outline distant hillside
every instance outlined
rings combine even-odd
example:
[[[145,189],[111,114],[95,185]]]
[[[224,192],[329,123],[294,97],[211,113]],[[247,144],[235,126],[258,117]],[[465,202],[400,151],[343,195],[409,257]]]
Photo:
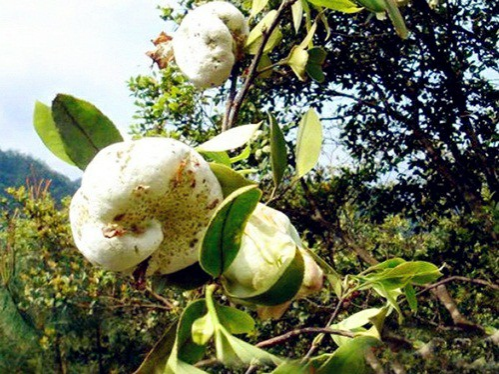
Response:
[[[6,196],[5,189],[8,187],[19,187],[25,185],[28,178],[30,181],[51,180],[50,191],[51,195],[59,202],[63,197],[74,194],[79,185],[79,181],[74,182],[67,177],[51,169],[43,162],[26,155],[13,151],[4,151],[0,150],[0,196]]]

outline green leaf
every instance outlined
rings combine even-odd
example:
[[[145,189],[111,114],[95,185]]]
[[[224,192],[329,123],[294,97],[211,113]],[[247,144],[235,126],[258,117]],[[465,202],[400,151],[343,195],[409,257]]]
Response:
[[[100,150],[114,143],[123,141],[123,138],[113,123],[99,110],[93,105],[87,102],[68,95],[58,94],[52,104],[52,115],[63,143],[65,151],[68,156],[80,169],[84,170],[88,164]]]
[[[266,79],[271,77],[273,72],[269,67],[273,65],[272,61],[268,55],[269,54],[262,54],[262,56],[259,61],[258,63],[257,70],[258,74],[257,78],[259,78]]]
[[[236,331],[247,332],[253,329],[254,325],[254,321],[245,313],[229,307],[222,307],[214,302],[213,295],[216,286],[211,285],[206,288],[206,307],[215,327],[215,334],[214,332],[216,355],[218,360],[227,365],[234,365],[264,363],[274,363],[279,364],[281,360],[263,350],[241,340],[235,337],[231,334],[230,329],[234,329]],[[236,326],[239,322],[243,326]]]
[[[351,340],[337,349],[333,354],[323,356],[328,358],[324,363],[321,364],[316,372],[318,374],[351,374],[353,373],[358,374],[367,373],[368,369],[365,360],[365,355],[368,350],[380,344],[378,339],[368,336],[359,336]]]
[[[299,125],[298,136],[296,150],[296,165],[297,173],[296,177],[297,179],[302,177],[312,169],[313,169],[318,161],[320,155],[322,144],[322,125],[318,116],[314,109],[310,108],[304,116],[303,116]]]
[[[192,323],[192,338],[195,344],[204,345],[210,340],[213,335],[215,330],[215,326],[213,321],[209,313],[199,318]]]
[[[420,261],[416,261],[412,262],[404,262],[398,265],[394,268],[389,268],[378,274],[370,276],[369,280],[373,282],[380,282],[388,289],[402,288],[410,282],[419,285],[423,285],[434,281],[442,275],[437,266],[428,262]]]
[[[406,262],[404,259],[400,258],[394,258],[390,259],[375,265],[365,270],[363,273],[365,273],[373,271],[382,270],[390,268],[394,268],[399,265]]]
[[[252,3],[252,7],[250,15],[250,18],[253,18],[261,12],[267,5],[269,1],[270,0],[253,0]]]
[[[178,320],[170,325],[160,339],[154,346],[148,354],[138,369],[133,374],[163,374],[166,363],[173,349],[176,338],[176,329],[178,324]]]
[[[312,4],[345,13],[354,13],[358,12],[362,10],[362,8],[357,6],[354,2],[347,0],[307,0]],[[360,3],[363,1],[357,1]]]
[[[362,327],[370,323],[371,323],[371,318],[379,314],[382,309],[376,308],[370,308],[361,311],[352,315],[336,324],[329,326],[332,328],[342,330],[348,330],[353,332],[364,331],[366,329],[359,329]],[[352,339],[350,338],[337,335],[332,335],[333,340],[339,347],[345,344]]]
[[[246,44],[246,49],[249,54],[256,54],[262,42],[263,31],[268,29],[278,14],[276,10],[272,10],[265,15],[265,16],[251,31],[248,37]],[[264,53],[270,53],[280,42],[282,38],[282,34],[279,28],[280,27],[276,27],[271,35],[268,40],[264,48]]]
[[[242,146],[249,142],[261,124],[251,124],[235,127],[219,134],[206,142],[198,146],[196,150],[200,152],[221,152],[231,150]]]
[[[277,188],[282,180],[285,170],[287,166],[287,150],[284,136],[282,131],[280,127],[276,122],[275,118],[269,113],[270,131],[271,160],[271,164],[273,175],[273,179],[275,187]]]
[[[368,10],[375,13],[380,13],[386,11],[387,5],[385,0],[356,0],[357,2],[358,3]]]
[[[374,284],[373,289],[379,294],[386,299],[389,305],[395,309],[398,314],[398,321],[400,325],[403,322],[404,318],[403,314],[397,301],[398,296],[400,296],[401,292],[399,288],[395,289],[389,290],[381,283],[376,283],[378,284]]]
[[[273,374],[310,374],[314,372],[311,368],[311,363],[301,363],[299,359],[294,361],[286,361],[279,365],[275,370],[270,373]]]
[[[35,129],[38,135],[44,144],[52,153],[63,161],[71,165],[75,165],[75,164],[66,153],[63,142],[55,123],[52,117],[52,113],[50,107],[36,100],[33,119]]]
[[[309,63],[312,63],[320,65],[324,64],[325,61],[327,56],[327,53],[323,47],[313,47],[308,50],[309,58]]]
[[[217,358],[226,365],[238,365],[271,364],[269,363],[278,364],[282,362],[282,360],[275,356],[242,340],[235,337],[222,327],[218,330],[217,343]]]
[[[311,78],[319,83],[324,82],[325,78],[324,74],[322,70],[322,65],[324,64],[327,54],[327,52],[321,47],[313,47],[307,51],[309,56],[308,57],[306,68],[305,68],[307,73]]]
[[[298,0],[293,3],[291,7],[292,13],[293,24],[296,34],[299,30],[303,19],[303,10],[304,12],[302,0]]]
[[[134,374],[157,374],[164,373],[175,374],[179,373],[194,374],[206,373],[190,365],[201,359],[205,351],[205,346],[199,345],[192,340],[191,327],[195,321],[205,314],[207,310],[204,298],[191,303],[185,308],[179,321],[171,325],[156,344],[139,368]]]
[[[205,315],[207,311],[206,304],[204,299],[199,299],[189,304],[183,312],[177,327],[175,347],[173,351],[178,359],[190,364],[193,364],[200,360],[203,356],[205,351],[205,346],[199,345],[194,342],[192,338],[192,325],[196,320]]]
[[[235,308],[220,305],[216,303],[216,311],[219,318],[221,324],[232,334],[247,334],[253,331],[255,327],[255,322],[253,318],[248,314],[242,311]]]
[[[231,164],[247,159],[251,154],[251,148],[248,144],[240,154],[230,158],[230,162]]]
[[[417,312],[418,304],[416,294],[414,287],[410,284],[408,284],[404,287],[404,291],[410,308],[415,314]]]
[[[199,153],[206,157],[210,158],[213,162],[224,165],[230,167],[231,163],[231,160],[227,153],[228,152],[222,151],[224,152],[212,152],[200,150],[198,150]]]
[[[220,276],[230,265],[238,253],[241,243],[241,239],[244,229],[246,223],[256,206],[262,194],[262,192],[254,186],[248,186],[239,189],[231,193],[220,205],[211,219],[204,237],[200,255],[200,263],[202,268],[209,274],[215,277]]]
[[[228,196],[233,192],[243,187],[252,186],[257,186],[256,182],[249,180],[245,178],[239,173],[235,171],[229,167],[219,164],[214,163],[210,163],[210,168],[217,178],[221,186],[224,197]]]

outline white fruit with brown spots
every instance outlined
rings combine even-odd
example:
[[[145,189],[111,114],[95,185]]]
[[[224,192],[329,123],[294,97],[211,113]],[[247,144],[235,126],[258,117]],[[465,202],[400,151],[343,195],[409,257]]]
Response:
[[[230,3],[221,1],[213,1],[200,6],[187,14],[173,38],[173,47],[175,60],[180,69],[197,88],[204,89],[221,85],[228,79],[235,63],[240,57],[249,31],[248,24],[242,13]]]
[[[140,263],[150,257],[147,274],[165,274],[172,273],[187,267],[198,261],[198,250],[208,223],[216,207],[223,199],[220,184],[203,158],[192,148],[176,140],[164,138],[144,138],[139,140],[113,144],[100,151],[88,166],[82,179],[82,185],[73,198],[70,208],[71,226],[75,242],[78,248],[90,262],[112,271],[125,271],[134,269]]]

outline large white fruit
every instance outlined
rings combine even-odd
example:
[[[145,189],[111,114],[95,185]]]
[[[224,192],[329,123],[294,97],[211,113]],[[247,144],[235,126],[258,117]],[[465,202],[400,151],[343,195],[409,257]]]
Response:
[[[187,14],[173,38],[173,48],[176,63],[182,71],[196,87],[203,89],[221,85],[229,78],[232,69],[242,50],[249,31],[247,22],[242,13],[230,3],[219,1],[215,1],[200,6]]]
[[[70,208],[70,220],[75,243],[84,256],[93,263],[111,271],[123,271],[132,269],[151,255],[147,273],[169,274],[185,268],[198,261],[198,249],[210,218],[216,207],[223,199],[220,184],[202,157],[192,148],[176,140],[163,138],[144,138],[139,140],[113,144],[100,151],[88,166],[84,174],[81,187],[74,196]]]

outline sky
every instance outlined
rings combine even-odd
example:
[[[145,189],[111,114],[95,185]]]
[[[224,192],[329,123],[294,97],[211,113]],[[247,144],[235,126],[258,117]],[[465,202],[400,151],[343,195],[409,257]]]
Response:
[[[166,23],[159,18],[158,5],[167,3],[159,0],[0,0],[0,150],[10,149],[31,155],[46,162],[49,166],[73,179],[80,177],[81,173],[77,168],[66,164],[51,154],[45,147],[34,130],[32,123],[34,103],[38,100],[49,105],[57,93],[66,93],[93,103],[117,125],[124,136],[127,132],[135,109],[126,82],[131,76],[150,73],[151,60],[144,54],[153,47],[151,42],[162,30],[166,31]]]

